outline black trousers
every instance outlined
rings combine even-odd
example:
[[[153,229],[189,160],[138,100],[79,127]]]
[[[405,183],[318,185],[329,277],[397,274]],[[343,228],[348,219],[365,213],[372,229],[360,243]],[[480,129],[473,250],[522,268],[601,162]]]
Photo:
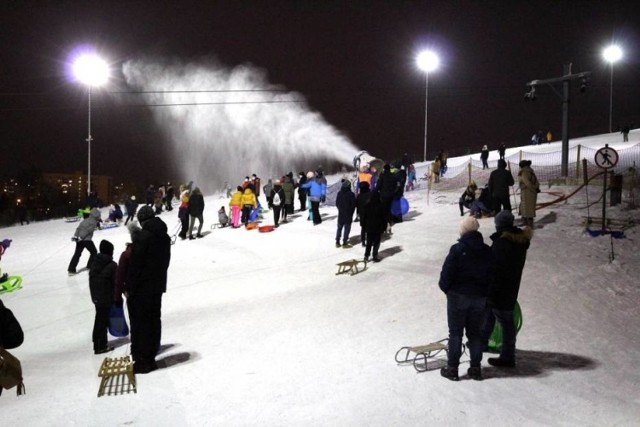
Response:
[[[131,345],[131,353],[134,361],[144,366],[152,363],[155,359],[160,347],[161,337],[161,316],[162,294],[153,294],[151,295],[138,295],[130,296],[127,301],[130,319]]]
[[[75,272],[81,256],[81,255],[85,248],[89,251],[90,255],[89,259],[87,263],[87,268],[90,268],[92,262],[95,255],[97,255],[97,250],[93,241],[89,240],[84,240],[82,241],[77,241],[75,251],[68,267],[68,272]]]
[[[381,242],[381,237],[382,233],[378,232],[372,233],[374,232],[366,232],[366,244],[365,257],[369,257],[371,254],[373,258],[377,258],[379,249]]]
[[[496,214],[501,211],[501,207],[503,208],[502,209],[511,211],[512,207],[511,208],[510,197],[508,194],[506,197],[493,197],[492,203],[493,207],[492,205],[493,210]]]
[[[93,342],[93,348],[95,352],[106,348],[108,343],[107,331],[109,319],[110,305],[104,305],[94,304],[96,310],[94,323],[92,336]]]
[[[318,224],[322,223],[322,219],[319,212],[319,207],[320,201],[315,201],[311,200],[311,209],[312,213],[313,221],[314,224]]]
[[[279,221],[281,213],[282,207],[283,206],[277,205],[279,206],[273,205],[273,209],[274,225],[277,226],[279,225]]]
[[[299,192],[300,210],[301,212],[306,210],[307,209],[306,205],[307,201],[307,194],[305,193],[300,194]]]

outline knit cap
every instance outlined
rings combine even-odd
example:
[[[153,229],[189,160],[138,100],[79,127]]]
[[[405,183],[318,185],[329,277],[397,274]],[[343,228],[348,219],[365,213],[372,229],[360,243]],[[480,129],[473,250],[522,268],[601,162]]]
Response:
[[[494,219],[495,225],[497,229],[505,228],[513,226],[514,221],[514,217],[511,211],[507,210],[503,210],[497,214]]]

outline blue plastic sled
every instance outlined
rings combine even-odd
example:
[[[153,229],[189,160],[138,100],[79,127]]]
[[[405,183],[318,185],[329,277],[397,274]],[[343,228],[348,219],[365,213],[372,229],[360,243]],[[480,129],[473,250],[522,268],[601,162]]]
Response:
[[[113,304],[110,309],[109,320],[109,324],[108,329],[110,334],[115,337],[126,337],[129,333],[129,329],[124,315],[124,311],[123,307],[117,304]]]
[[[403,197],[401,197],[401,198],[393,200],[391,206],[391,213],[395,216],[401,216],[407,214],[409,210],[409,204],[407,200]]]

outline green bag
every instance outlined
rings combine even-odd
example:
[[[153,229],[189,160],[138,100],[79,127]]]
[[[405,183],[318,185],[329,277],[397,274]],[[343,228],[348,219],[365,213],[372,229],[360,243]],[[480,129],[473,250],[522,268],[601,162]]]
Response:
[[[489,339],[488,346],[490,351],[495,352],[500,352],[502,345],[503,338],[501,325],[496,321],[493,331]],[[517,334],[521,328],[523,322],[521,309],[520,305],[516,302],[513,313],[514,317],[514,326]]]

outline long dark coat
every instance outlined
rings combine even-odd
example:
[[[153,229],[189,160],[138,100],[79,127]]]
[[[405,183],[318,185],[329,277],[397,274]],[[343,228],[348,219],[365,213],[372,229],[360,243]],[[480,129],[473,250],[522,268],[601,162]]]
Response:
[[[492,250],[496,264],[496,270],[495,279],[489,287],[489,303],[494,308],[502,310],[513,310],[518,296],[523,269],[525,264],[527,251],[529,247],[532,236],[532,230],[527,227],[523,229],[515,227],[510,227],[495,233],[490,237],[492,241]]]

